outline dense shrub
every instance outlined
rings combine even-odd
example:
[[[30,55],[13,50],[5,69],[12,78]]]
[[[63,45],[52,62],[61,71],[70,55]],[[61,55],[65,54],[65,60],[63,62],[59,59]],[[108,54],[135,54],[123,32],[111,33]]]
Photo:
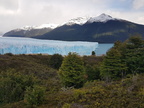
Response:
[[[20,73],[16,73],[15,70],[9,70],[5,72],[1,72],[0,75],[0,103],[9,103],[19,101],[24,99],[24,94],[27,87],[31,87],[38,82],[36,80],[33,76],[27,75],[25,75],[25,76]]]
[[[44,99],[45,99],[44,94],[45,96],[45,88],[44,88],[40,86],[34,86],[32,87],[27,87],[25,94],[24,99],[27,104],[31,106],[37,106],[43,103]]]
[[[63,60],[63,56],[59,54],[55,54],[53,55],[52,55],[49,62],[51,67],[55,69],[59,69],[59,68],[61,65]]]
[[[86,73],[87,77],[88,82],[89,81],[92,81],[100,79],[100,72],[99,65],[92,66],[90,65],[86,65],[85,68]]]

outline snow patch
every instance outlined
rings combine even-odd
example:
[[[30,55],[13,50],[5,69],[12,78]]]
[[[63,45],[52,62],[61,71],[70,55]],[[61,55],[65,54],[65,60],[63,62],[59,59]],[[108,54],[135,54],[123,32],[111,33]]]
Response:
[[[16,31],[21,31],[22,30],[29,31],[33,29],[42,29],[47,28],[54,29],[58,27],[58,24],[43,24],[39,26],[26,26],[13,30]]]
[[[39,26],[34,27],[36,28],[34,29],[38,29],[49,28],[54,29],[58,27],[58,24],[43,24]]]
[[[104,22],[104,23],[110,20],[116,20],[116,18],[112,18],[111,16],[104,14],[99,15],[101,16],[95,17],[91,17],[88,21],[88,23],[99,22]]]
[[[66,22],[61,25],[72,25],[76,24],[81,25],[85,24],[89,19],[91,17],[80,17],[72,19],[67,22]]]

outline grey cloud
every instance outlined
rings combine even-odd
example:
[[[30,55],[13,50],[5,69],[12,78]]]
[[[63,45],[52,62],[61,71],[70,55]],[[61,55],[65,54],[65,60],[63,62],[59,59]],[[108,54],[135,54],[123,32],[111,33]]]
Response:
[[[133,0],[133,8],[136,9],[144,9],[144,0]]]
[[[125,1],[132,1],[130,0],[119,0],[115,1],[116,0],[0,0],[0,9],[3,8],[5,9],[1,10],[0,11],[0,12],[4,10],[13,10],[15,12],[14,13],[8,14],[0,14],[0,30],[5,31],[6,31],[23,26],[28,25],[39,25],[45,23],[62,23],[65,21],[69,20],[69,19],[81,16],[96,16],[102,13],[104,13],[112,15],[113,17],[118,16],[119,18],[124,17],[128,19],[131,19],[136,16],[135,15],[136,12],[134,10],[131,14],[128,9],[129,8],[123,8],[123,2],[124,3],[129,6],[129,4]],[[122,15],[120,10],[122,7],[124,11]],[[137,2],[137,6],[141,7],[141,4],[140,6],[138,5],[142,2]],[[115,4],[118,3],[119,3],[119,7]],[[133,1],[141,1],[139,0],[132,0]],[[19,11],[15,11],[14,10],[17,10],[18,7]],[[142,15],[141,12],[139,15],[143,16]],[[121,13],[119,14],[117,16],[117,13]],[[120,1],[122,1],[122,4],[121,2],[117,2]]]
[[[8,10],[17,10],[18,8],[18,4],[19,6],[18,0],[0,0],[0,7],[5,9]]]

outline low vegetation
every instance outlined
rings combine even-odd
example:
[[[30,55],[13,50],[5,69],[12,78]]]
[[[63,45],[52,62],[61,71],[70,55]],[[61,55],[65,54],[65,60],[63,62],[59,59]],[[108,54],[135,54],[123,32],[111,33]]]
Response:
[[[0,55],[0,107],[3,108],[106,108],[144,108],[144,66],[144,42],[140,37],[136,37],[132,37],[128,40],[122,43],[120,42],[115,42],[114,46],[109,50],[105,56],[96,56],[93,51],[92,56],[80,56],[74,53],[70,53],[64,57],[58,54],[52,55],[40,55],[42,54],[34,55],[14,55],[9,53],[4,55]]]

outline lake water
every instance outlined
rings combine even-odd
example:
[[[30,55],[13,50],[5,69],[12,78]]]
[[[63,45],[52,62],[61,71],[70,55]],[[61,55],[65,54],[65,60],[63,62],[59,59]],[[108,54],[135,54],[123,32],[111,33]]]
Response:
[[[114,44],[106,43],[108,44],[98,44],[98,48],[97,46],[95,53],[96,51],[96,55],[101,55],[106,54],[106,53],[109,49],[113,47]]]
[[[96,52],[96,55],[101,55],[106,54],[106,52],[114,45],[112,44],[99,44],[96,42],[78,42],[80,41],[73,42],[63,41],[47,40],[43,40],[28,38],[10,37],[0,37],[0,54],[10,53],[17,54],[40,54],[38,53],[45,54],[53,54],[58,53],[63,55],[67,55],[70,52],[75,52],[81,55],[91,55],[91,52],[94,51]]]

